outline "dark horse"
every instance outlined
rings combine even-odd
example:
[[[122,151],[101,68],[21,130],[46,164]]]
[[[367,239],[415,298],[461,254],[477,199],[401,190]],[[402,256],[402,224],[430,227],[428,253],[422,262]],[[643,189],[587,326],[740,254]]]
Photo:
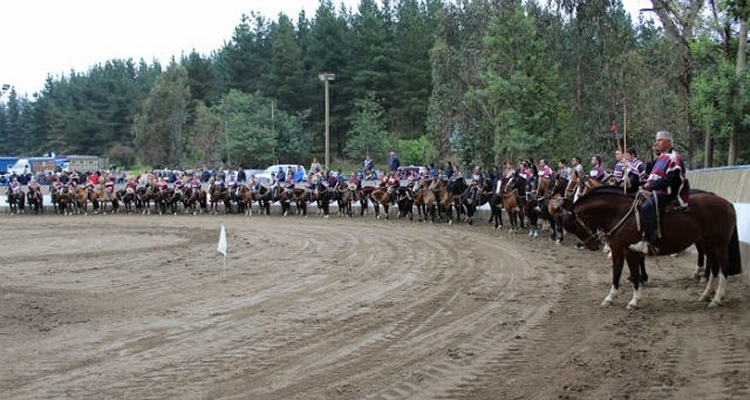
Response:
[[[660,216],[663,234],[656,244],[662,254],[678,253],[695,243],[705,252],[711,273],[705,290],[701,296],[701,300],[711,300],[710,307],[720,304],[725,295],[727,276],[739,274],[741,270],[738,236],[735,211],[731,203],[719,196],[708,192],[694,191],[691,195],[689,207],[685,210],[665,212]],[[640,240],[642,234],[638,231],[636,207],[640,195],[624,194],[621,189],[604,186],[593,189],[570,205],[563,219],[564,228],[581,239],[586,247],[593,250],[600,237],[606,238],[612,251],[612,288],[601,305],[610,304],[618,293],[620,278],[625,260],[627,261],[634,289],[633,298],[628,304],[628,308],[638,307],[641,296],[641,285],[640,268],[644,259],[643,254],[630,251],[628,246]]]
[[[24,211],[25,203],[25,194],[22,190],[18,189],[17,191],[12,190],[9,185],[6,192],[7,198],[7,202],[9,205],[11,213],[18,213]]]
[[[43,197],[40,187],[35,188],[29,187],[27,194],[27,202],[31,210],[36,214],[43,213]]]

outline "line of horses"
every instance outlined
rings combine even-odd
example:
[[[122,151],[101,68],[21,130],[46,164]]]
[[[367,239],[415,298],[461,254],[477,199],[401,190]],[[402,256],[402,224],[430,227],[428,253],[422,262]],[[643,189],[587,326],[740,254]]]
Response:
[[[333,186],[321,181],[308,185],[283,186],[215,185],[193,187],[188,185],[161,189],[153,185],[126,188],[79,186],[72,188],[50,188],[50,196],[55,212],[63,214],[112,213],[120,212],[149,214],[206,213],[232,213],[252,215],[254,208],[262,214],[270,215],[272,204],[278,203],[284,216],[292,214],[308,216],[308,204],[316,203],[318,212],[327,218],[330,214],[330,204],[336,204],[340,215],[353,217],[353,204],[358,204],[360,216],[367,214],[372,204],[376,218],[389,218],[391,209],[395,209],[396,218],[413,219],[416,208],[419,221],[452,223],[457,220],[473,224],[478,208],[487,204],[490,211],[488,222],[496,228],[503,227],[503,210],[513,231],[529,227],[529,236],[539,236],[541,219],[549,224],[551,237],[557,243],[563,242],[563,231],[573,233],[588,249],[595,250],[605,241],[612,250],[612,286],[602,305],[610,304],[619,292],[619,282],[624,265],[627,261],[634,290],[628,309],[640,306],[643,286],[647,279],[644,255],[629,250],[628,245],[640,240],[639,224],[636,205],[641,199],[637,193],[624,193],[622,188],[615,188],[574,174],[568,179],[556,176],[528,183],[522,175],[511,171],[497,179],[475,184],[460,177],[449,180],[425,177],[394,187],[366,184],[359,185],[338,181]],[[663,254],[673,254],[695,244],[699,252],[699,266],[706,259],[707,286],[701,297],[713,306],[720,305],[726,293],[726,277],[741,273],[741,264],[735,212],[731,202],[711,193],[693,190],[689,209],[665,214],[661,217],[663,225],[670,227],[659,241]],[[34,214],[43,212],[42,195],[39,190],[15,191],[8,189],[7,198],[12,213],[23,213],[26,204]]]
[[[415,209],[419,221],[454,223],[457,219],[473,224],[478,207],[488,204],[491,211],[489,221],[496,228],[503,227],[503,209],[513,231],[529,226],[538,234],[538,221],[540,216],[550,221],[554,238],[559,242],[564,238],[558,212],[568,181],[560,179],[541,179],[537,188],[528,192],[525,178],[515,174],[509,174],[496,180],[488,180],[479,184],[473,184],[461,177],[450,180],[426,177],[410,181],[398,187],[390,188],[367,182],[360,185],[340,181],[330,186],[325,181],[291,186],[279,185],[270,186],[238,184],[234,186],[221,185],[169,187],[161,189],[154,185],[132,187],[94,186],[56,187],[50,186],[49,191],[54,212],[62,214],[113,213],[173,214],[182,213],[191,214],[223,212],[252,215],[254,211],[270,215],[272,204],[279,204],[283,216],[293,214],[307,216],[309,204],[316,203],[319,213],[327,217],[330,213],[330,204],[336,204],[339,214],[351,217],[355,214],[353,205],[359,205],[359,215],[368,214],[371,204],[376,218],[390,218],[394,209],[396,218],[414,219]],[[7,198],[11,213],[24,213],[27,205],[32,213],[40,213],[44,211],[43,197],[40,190],[12,191],[8,187]]]

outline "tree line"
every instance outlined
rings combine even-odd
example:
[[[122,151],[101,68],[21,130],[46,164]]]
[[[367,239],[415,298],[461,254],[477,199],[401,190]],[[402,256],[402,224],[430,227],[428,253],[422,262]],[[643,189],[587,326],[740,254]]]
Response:
[[[356,11],[322,0],[312,18],[302,12],[293,20],[282,13],[274,20],[253,12],[241,16],[230,39],[208,56],[192,52],[162,65],[157,61],[108,60],[83,72],[72,70],[62,77],[48,77],[42,90],[29,98],[10,90],[0,108],[0,155],[36,155],[44,153],[105,155],[121,167],[263,167],[274,162],[304,162],[324,154],[324,90],[318,74],[334,73],[330,86],[330,151],[338,159],[362,160],[367,154],[384,164],[389,150],[399,151],[403,164],[441,163],[449,159],[463,166],[490,165],[526,157],[555,158],[599,154],[610,162],[615,148],[634,147],[642,156],[648,154],[655,130],[673,130],[684,157],[692,168],[747,163],[750,158],[746,55],[749,6],[743,1],[655,0],[633,20],[619,0],[453,0],[361,0]]]

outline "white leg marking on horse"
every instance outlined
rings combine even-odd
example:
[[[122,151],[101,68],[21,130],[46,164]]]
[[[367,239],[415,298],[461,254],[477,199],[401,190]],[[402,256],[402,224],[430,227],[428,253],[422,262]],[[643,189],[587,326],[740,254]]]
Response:
[[[705,290],[699,298],[699,301],[709,301],[714,293],[715,292],[714,287],[715,278],[712,273],[711,275],[710,273],[706,286]]]
[[[638,288],[633,291],[633,297],[629,303],[628,302],[627,309],[629,310],[637,308],[640,306],[640,301],[642,297],[642,288],[640,285]]]
[[[700,266],[696,265],[694,270],[691,276],[692,279],[698,279],[701,275]]]
[[[605,298],[601,304],[601,306],[607,306],[613,303],[614,299],[618,296],[619,292],[619,290],[613,285],[612,285],[609,293]]]
[[[709,307],[713,307],[721,305],[721,303],[724,298],[726,294],[726,287],[727,279],[722,271],[719,274],[717,288],[713,300],[710,302]]]

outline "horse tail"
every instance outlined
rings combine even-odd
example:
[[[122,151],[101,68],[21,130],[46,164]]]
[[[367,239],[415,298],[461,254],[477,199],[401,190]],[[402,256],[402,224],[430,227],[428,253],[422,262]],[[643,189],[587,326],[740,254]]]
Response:
[[[736,275],[741,273],[742,271],[740,248],[738,234],[738,230],[736,224],[733,231],[732,237],[729,244],[729,256],[727,270],[727,275]]]

